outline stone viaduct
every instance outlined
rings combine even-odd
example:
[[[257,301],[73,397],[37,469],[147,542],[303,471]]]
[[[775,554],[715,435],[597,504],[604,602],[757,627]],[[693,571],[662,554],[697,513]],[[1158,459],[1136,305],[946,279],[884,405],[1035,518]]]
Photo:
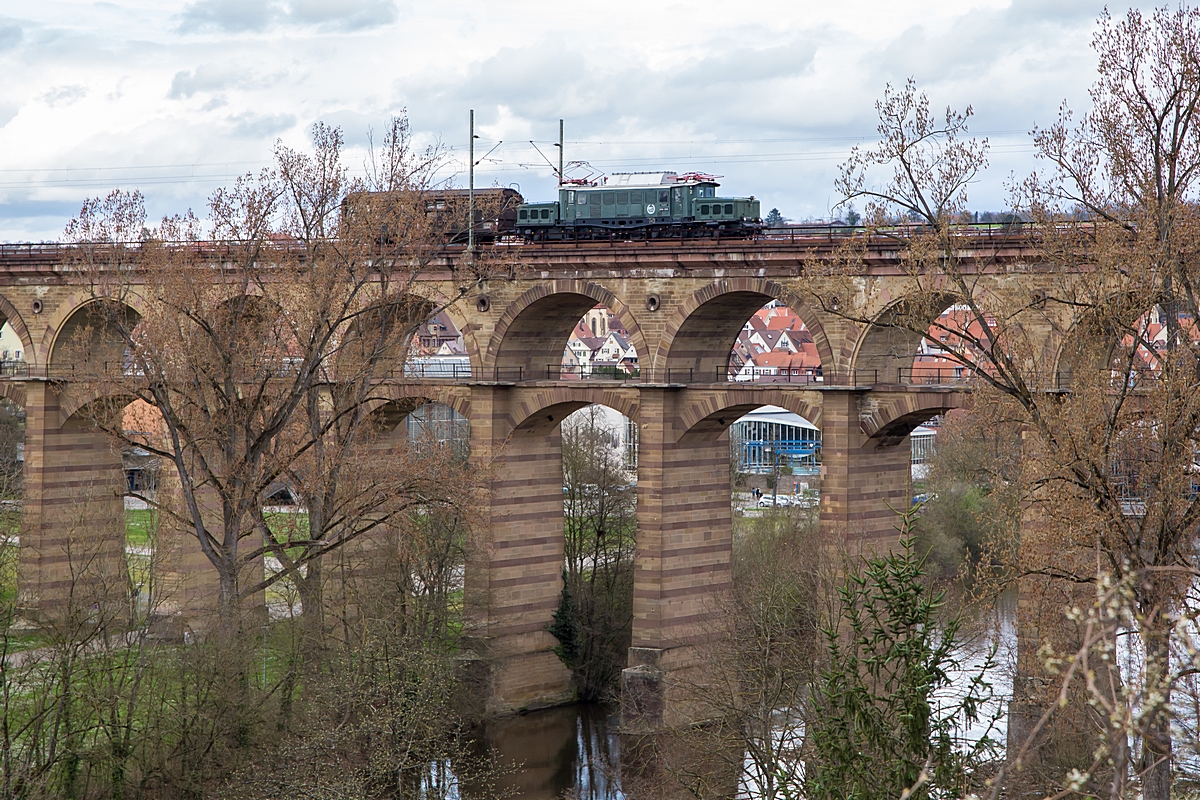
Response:
[[[962,403],[962,387],[902,384],[898,369],[911,366],[920,337],[903,336],[885,324],[911,287],[895,248],[877,247],[855,284],[879,324],[860,326],[794,299],[804,287],[820,294],[819,266],[829,261],[832,242],[803,239],[718,243],[619,242],[525,247],[515,277],[490,280],[448,310],[465,339],[473,374],[453,379],[398,375],[391,390],[399,398],[422,398],[447,404],[470,420],[472,457],[503,459],[492,484],[480,551],[466,567],[467,629],[476,651],[489,666],[492,708],[499,710],[552,704],[568,697],[570,681],[546,629],[559,600],[563,559],[560,420],[591,403],[610,406],[638,423],[640,435],[633,641],[623,687],[627,717],[650,729],[684,718],[670,691],[674,678],[694,667],[694,644],[703,637],[714,594],[729,584],[732,540],[728,428],[739,416],[766,403],[786,408],[817,424],[823,436],[820,518],[822,527],[872,548],[894,539],[895,509],[907,504],[911,429]],[[89,289],[75,283],[55,245],[5,245],[0,252],[0,313],[22,340],[27,367],[0,379],[2,395],[26,409],[25,492],[18,591],[27,606],[51,608],[69,588],[72,556],[62,534],[81,487],[120,480],[120,460],[102,436],[89,430],[70,398],[70,365],[62,341],[87,313]],[[812,332],[825,375],[821,383],[730,384],[725,371],[736,334],[757,309],[784,295]],[[557,366],[572,327],[596,303],[612,309],[628,331],[640,357],[640,376],[629,380],[559,380]],[[1027,243],[981,237],[964,254],[991,291],[1029,299],[1049,277],[1039,272]],[[89,512],[105,525],[121,519],[121,488]],[[1052,326],[1030,323],[1048,363],[1056,359],[1059,345]],[[431,271],[420,290],[436,299],[447,277]]]

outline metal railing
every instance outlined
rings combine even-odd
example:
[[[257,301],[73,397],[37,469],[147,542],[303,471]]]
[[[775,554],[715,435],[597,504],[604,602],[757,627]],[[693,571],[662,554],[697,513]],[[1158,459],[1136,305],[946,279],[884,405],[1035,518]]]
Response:
[[[476,370],[468,363],[458,362],[447,362],[428,359],[426,360],[414,360],[405,362],[399,376],[406,378],[468,380],[474,379]]]
[[[755,246],[783,244],[817,247],[828,249],[855,237],[869,235],[875,243],[898,242],[929,234],[931,229],[924,225],[898,225],[872,229],[864,227],[835,224],[795,225],[783,227],[740,228],[723,231],[718,228],[682,228],[677,235],[651,236],[646,228],[555,227],[550,225],[542,231],[560,234],[559,238],[542,237],[527,239],[516,236],[500,237],[496,244],[504,246],[518,245],[528,249],[575,247],[653,247],[710,246],[717,242],[732,245],[740,243]],[[1041,231],[1037,223],[1014,221],[985,223],[965,223],[952,226],[952,235],[970,240],[992,242],[1007,242],[1017,239],[1031,239]]]
[[[866,386],[875,385],[880,383],[880,374],[878,369],[858,369],[842,374],[834,374],[832,384],[835,385]]]
[[[46,368],[45,377],[51,380],[74,381],[92,381],[138,375],[132,364],[122,361],[89,362],[81,364],[53,365]],[[28,365],[25,371],[28,375]]]
[[[591,365],[563,364],[550,364],[546,366],[545,375],[546,380],[605,380],[626,381],[639,378],[640,370],[627,371],[619,367],[613,366],[596,367]]]
[[[802,384],[825,383],[825,378],[820,368],[783,369],[767,368],[745,368],[739,369],[717,367],[716,372],[716,382],[728,381],[735,382],[760,383],[789,383]]]
[[[473,382],[487,382],[510,383],[537,379],[525,371],[523,366],[483,368],[476,367],[464,362],[443,362],[431,359],[408,361],[394,369],[384,377],[396,380],[439,380]]]
[[[941,368],[911,367],[898,367],[896,383],[910,385],[955,385],[970,381],[974,374],[974,370],[963,366]]]
[[[670,384],[688,384],[697,382],[695,379],[698,371],[692,368],[667,368],[665,371],[665,383]]]
[[[28,377],[29,373],[29,366],[26,361],[17,359],[0,360],[0,377]]]

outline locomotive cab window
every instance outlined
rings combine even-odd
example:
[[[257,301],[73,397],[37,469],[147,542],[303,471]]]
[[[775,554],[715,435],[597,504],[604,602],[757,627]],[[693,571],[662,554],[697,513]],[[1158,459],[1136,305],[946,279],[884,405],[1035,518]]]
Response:
[[[661,204],[665,204],[669,203],[670,198],[670,194],[669,190],[664,189],[658,191],[658,202]]]
[[[568,204],[573,204],[575,201],[575,191],[567,191],[567,200]]]

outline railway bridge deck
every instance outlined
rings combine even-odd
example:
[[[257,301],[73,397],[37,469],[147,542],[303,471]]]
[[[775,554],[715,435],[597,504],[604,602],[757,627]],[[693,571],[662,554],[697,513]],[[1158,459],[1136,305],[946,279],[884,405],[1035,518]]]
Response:
[[[713,610],[712,596],[729,586],[732,545],[728,429],[737,418],[762,405],[780,406],[803,416],[822,430],[821,527],[827,532],[883,548],[894,538],[894,509],[907,504],[910,456],[907,436],[917,425],[964,403],[962,382],[915,385],[908,375],[921,341],[887,322],[917,289],[894,244],[881,243],[868,253],[851,300],[873,321],[860,325],[829,309],[847,283],[829,275],[837,240],[793,234],[755,241],[567,243],[514,248],[509,273],[480,282],[445,309],[463,336],[470,373],[443,378],[414,374],[414,364],[398,365],[382,387],[394,401],[431,400],[449,405],[470,421],[471,458],[494,465],[476,549],[466,569],[467,634],[490,675],[492,708],[503,711],[565,700],[571,687],[547,629],[559,601],[563,558],[562,460],[559,424],[570,412],[596,403],[612,407],[637,423],[639,431],[633,644],[623,700],[630,725],[651,729],[687,718],[672,689],[680,675],[697,668],[695,644],[704,637]],[[98,295],[69,268],[59,245],[0,246],[0,314],[21,340],[23,365],[0,369],[0,393],[26,409],[26,483],[19,582],[23,604],[51,611],[71,588],[73,529],[120,531],[124,485],[119,456],[86,422],[72,388],[80,375],[63,343]],[[730,350],[748,318],[776,299],[786,302],[803,320],[821,357],[820,382],[739,382],[727,380]],[[603,304],[620,320],[638,354],[639,376],[628,380],[581,380],[554,374],[571,330],[585,313]],[[1048,285],[1027,238],[987,233],[965,239],[962,259],[989,291],[1026,301]],[[1030,303],[1024,326],[1047,374],[1055,370],[1065,323]],[[412,290],[434,305],[453,295],[454,256],[423,273]],[[207,573],[194,551],[179,562],[201,603]],[[82,490],[92,493],[86,519],[78,519]],[[123,298],[136,312],[138,297]]]

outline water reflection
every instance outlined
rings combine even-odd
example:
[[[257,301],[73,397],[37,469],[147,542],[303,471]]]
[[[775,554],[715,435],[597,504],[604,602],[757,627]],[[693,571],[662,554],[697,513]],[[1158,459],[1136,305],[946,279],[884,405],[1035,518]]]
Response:
[[[539,711],[490,721],[483,730],[483,743],[491,749],[497,765],[513,770],[498,781],[500,788],[519,792],[518,797],[536,800],[626,800],[620,778],[620,742],[616,709],[600,705],[582,704]]]
[[[577,705],[546,710],[490,721],[482,732],[482,744],[492,750],[496,763],[510,770],[499,781],[500,787],[530,800],[623,800],[670,795],[661,784],[652,792],[645,789],[648,780],[679,777],[655,770],[656,756],[652,742],[619,736],[617,709],[599,705]],[[956,654],[961,668],[953,672],[954,683],[937,697],[943,702],[954,703],[995,648],[999,666],[988,672],[994,695],[981,710],[981,719],[965,733],[970,741],[986,734],[1003,747],[1008,719],[1005,714],[1011,694],[1016,645],[1016,593],[1005,594],[985,618],[977,620],[976,635]],[[1200,736],[1200,701],[1194,675],[1177,689],[1177,764],[1182,772],[1200,772]],[[727,796],[752,800],[764,796],[763,783],[754,779],[759,772],[747,758],[741,776],[729,776]],[[1123,674],[1136,680],[1144,666],[1136,635],[1126,635],[1119,638],[1117,656]],[[776,735],[803,738],[802,727],[780,723]],[[1200,634],[1193,625],[1186,632],[1199,641]],[[701,759],[723,761],[709,751]],[[726,762],[737,764],[737,754]],[[626,764],[621,763],[623,742]]]

